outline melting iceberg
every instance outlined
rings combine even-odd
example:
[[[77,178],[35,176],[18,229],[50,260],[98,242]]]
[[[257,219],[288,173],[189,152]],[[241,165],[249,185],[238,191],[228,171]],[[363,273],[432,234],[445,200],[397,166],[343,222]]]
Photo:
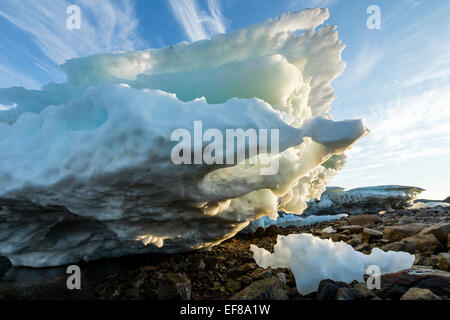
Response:
[[[370,266],[377,266],[381,274],[390,273],[411,268],[415,259],[414,255],[404,252],[384,251],[378,248],[374,248],[369,256],[353,249],[353,247],[343,242],[334,242],[330,239],[321,239],[310,234],[291,234],[287,236],[278,236],[273,253],[251,244],[250,249],[254,254],[255,261],[261,267],[290,268],[294,275],[298,292],[304,295],[317,291],[320,281],[326,279],[349,283],[355,280],[363,282],[363,277]]]
[[[390,185],[386,186],[366,187],[352,189],[347,191],[343,188],[337,187],[327,187],[326,191],[320,196],[320,200],[312,200],[308,202],[308,208],[302,213],[306,216],[311,215],[326,215],[342,213],[353,215],[369,213],[377,213],[381,211],[389,211],[395,209],[402,209],[411,207],[418,194],[426,190],[417,187]]]
[[[316,198],[325,190],[325,185],[345,161],[344,151],[368,132],[361,120],[335,122],[328,113],[334,94],[330,83],[345,69],[340,55],[344,47],[334,27],[326,25],[315,31],[329,16],[327,9],[311,9],[285,15],[267,22],[190,44],[183,43],[167,48],[125,53],[106,54],[70,60],[61,66],[67,77],[67,83],[49,84],[38,90],[19,88],[0,89],[0,104],[16,106],[0,113],[0,254],[8,257],[14,265],[39,267],[60,265],[85,260],[139,253],[162,252],[168,253],[207,248],[233,236],[253,220],[268,215],[276,215],[277,210],[301,214],[309,199]],[[170,157],[175,143],[171,138],[173,131],[182,128],[194,133],[194,121],[201,121],[204,129],[213,129],[225,135],[227,129],[279,130],[279,153],[267,155],[280,162],[277,174],[260,175],[260,161],[248,166],[247,159],[237,164],[175,164]],[[193,147],[204,151],[208,144],[204,143]]]

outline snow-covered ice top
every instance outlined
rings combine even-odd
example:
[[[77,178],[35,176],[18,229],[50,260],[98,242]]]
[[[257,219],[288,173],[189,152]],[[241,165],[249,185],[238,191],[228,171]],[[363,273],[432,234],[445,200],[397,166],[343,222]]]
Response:
[[[311,9],[285,15],[251,27],[190,44],[184,43],[162,49],[99,55],[67,61],[61,68],[67,75],[67,82],[59,84],[50,83],[38,91],[19,88],[0,89],[0,104],[17,106],[0,112],[0,255],[8,256],[13,264],[40,267],[135,253],[184,251],[210,247],[232,236],[256,218],[276,214],[278,210],[301,213],[309,199],[316,198],[323,192],[328,181],[345,162],[344,151],[368,132],[361,120],[334,121],[328,113],[334,94],[330,84],[345,68],[340,54],[344,48],[334,27],[326,25],[315,31],[329,16],[327,9]],[[280,169],[276,175],[260,175],[259,165],[175,165],[171,160],[171,134],[175,129],[184,128],[192,132],[194,121],[202,121],[204,129],[214,128],[223,133],[228,129],[279,129],[280,153],[271,156],[278,160]]]
[[[352,189],[347,191],[343,188],[335,187],[327,187],[327,190],[320,196],[320,200],[315,199],[308,202],[308,209],[303,212],[306,215],[336,214],[341,213],[353,214],[376,213],[380,211],[388,211],[394,209],[401,209],[411,207],[418,194],[426,190],[417,187],[390,185],[385,186],[365,187]]]

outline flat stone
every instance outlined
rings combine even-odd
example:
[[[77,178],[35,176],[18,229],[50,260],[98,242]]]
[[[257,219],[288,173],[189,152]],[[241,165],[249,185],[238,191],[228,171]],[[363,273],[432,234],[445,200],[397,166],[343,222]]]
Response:
[[[337,227],[338,232],[344,232],[348,231],[351,234],[358,234],[363,232],[364,227],[359,225],[348,225],[344,226]]]
[[[363,243],[367,243],[375,240],[383,238],[383,233],[377,230],[370,229],[368,228],[364,228],[361,240],[362,240]]]
[[[427,270],[413,269],[411,270],[405,270],[395,273],[385,274],[381,276],[381,289],[377,293],[381,298],[397,300],[411,288],[414,287],[431,290],[435,295],[450,297],[450,273],[438,270],[437,271],[429,269]]]
[[[350,216],[348,219],[349,224],[354,225],[366,226],[373,223],[377,222],[379,219],[379,218],[378,214],[363,214],[365,215],[360,215]]]
[[[414,288],[411,288],[401,296],[400,300],[440,300],[442,299],[431,291],[432,290],[413,287]]]
[[[407,237],[412,236],[418,233],[428,226],[427,225],[422,223],[409,223],[411,224],[407,224],[398,226],[389,226],[385,228],[383,233],[385,238],[392,242],[401,240],[402,239]]]

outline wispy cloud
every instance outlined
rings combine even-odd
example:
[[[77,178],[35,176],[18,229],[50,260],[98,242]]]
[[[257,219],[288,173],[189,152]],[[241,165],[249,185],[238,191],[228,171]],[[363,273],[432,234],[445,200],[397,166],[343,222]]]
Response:
[[[371,114],[366,117],[365,121],[372,134],[366,137],[354,147],[354,151],[350,151],[347,165],[337,179],[339,183],[361,180],[365,177],[384,172],[382,178],[372,179],[379,182],[374,184],[381,184],[385,181],[390,179],[389,173],[396,168],[406,166],[415,159],[422,159],[426,162],[430,159],[448,158],[450,154],[450,131],[449,127],[450,119],[450,84],[442,86],[386,103],[382,105],[373,106]],[[428,168],[432,171],[439,171],[439,168]],[[419,180],[415,184],[422,184]],[[414,172],[409,173],[414,177]]]
[[[137,31],[138,21],[134,10],[135,0],[119,0],[115,1],[105,0],[100,1],[78,0],[56,0],[22,0],[20,1],[0,1],[0,16],[8,20],[12,26],[26,32],[35,43],[43,54],[47,61],[35,61],[31,62],[35,67],[52,72],[58,70],[56,66],[71,58],[99,53],[134,49],[141,41]],[[78,5],[81,10],[81,30],[69,30],[65,24],[68,18],[67,9],[71,5]],[[35,52],[29,52],[29,56],[36,56]],[[31,50],[24,46],[23,50]],[[9,53],[14,56],[14,51]]]
[[[208,39],[215,35],[226,31],[225,21],[226,21],[221,12],[220,4],[219,0],[207,0],[208,8],[208,12],[201,10],[196,0],[169,0],[170,6],[175,17],[184,30],[187,36],[190,41],[195,41],[204,39]]]
[[[322,8],[324,7],[329,8],[337,4],[339,0],[293,0],[291,4],[291,8],[296,10],[304,8],[314,8],[318,7]]]
[[[368,76],[372,73],[376,66],[378,65],[385,55],[385,49],[380,47],[376,48],[372,48],[366,45],[367,46],[363,46],[353,62],[354,63],[349,64],[345,73],[343,77],[342,85],[345,87],[352,87],[362,81]]]

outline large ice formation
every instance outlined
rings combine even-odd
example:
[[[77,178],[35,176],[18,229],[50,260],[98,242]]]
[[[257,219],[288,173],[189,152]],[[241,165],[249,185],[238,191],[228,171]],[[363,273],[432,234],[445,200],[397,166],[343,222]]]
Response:
[[[234,235],[256,218],[276,214],[278,209],[301,214],[309,199],[318,197],[325,189],[325,185],[345,161],[344,151],[368,132],[361,120],[335,122],[328,113],[334,94],[330,83],[345,69],[340,55],[344,47],[334,27],[326,25],[315,31],[329,16],[327,9],[312,9],[288,14],[277,19],[190,44],[183,43],[167,48],[125,53],[106,54],[70,60],[61,66],[67,77],[67,83],[46,85],[39,91],[20,88],[0,89],[0,104],[17,106],[0,114],[0,254],[9,257],[13,264],[36,267],[53,266],[85,260],[139,253],[162,252],[167,253],[208,248]],[[261,164],[249,165],[245,160],[237,165],[173,164],[170,151],[178,143],[170,140],[175,129],[183,128],[193,132],[194,121],[202,121],[203,129],[216,129],[224,135],[226,129],[279,129],[279,153],[270,157],[279,160],[279,172],[274,175],[260,175]],[[194,146],[194,151],[204,150],[208,143]]]
[[[326,191],[320,196],[320,200],[313,199],[308,202],[308,207],[302,214],[306,216],[311,215],[325,215],[346,213],[352,215],[371,213],[377,213],[381,211],[387,211],[395,209],[402,209],[411,207],[418,194],[426,190],[416,187],[390,185],[388,186],[366,187],[352,189],[347,191],[343,188],[337,187],[327,187]]]
[[[259,267],[290,268],[294,275],[298,292],[304,295],[316,291],[321,280],[328,279],[349,283],[356,280],[362,283],[364,274],[374,272],[368,267],[376,266],[382,274],[395,272],[411,268],[415,259],[414,255],[404,252],[384,251],[378,248],[373,248],[371,254],[367,255],[353,249],[353,247],[343,242],[334,242],[330,239],[321,239],[310,234],[291,234],[287,236],[278,236],[273,254],[262,248],[251,245],[250,249],[254,254],[254,258]]]

